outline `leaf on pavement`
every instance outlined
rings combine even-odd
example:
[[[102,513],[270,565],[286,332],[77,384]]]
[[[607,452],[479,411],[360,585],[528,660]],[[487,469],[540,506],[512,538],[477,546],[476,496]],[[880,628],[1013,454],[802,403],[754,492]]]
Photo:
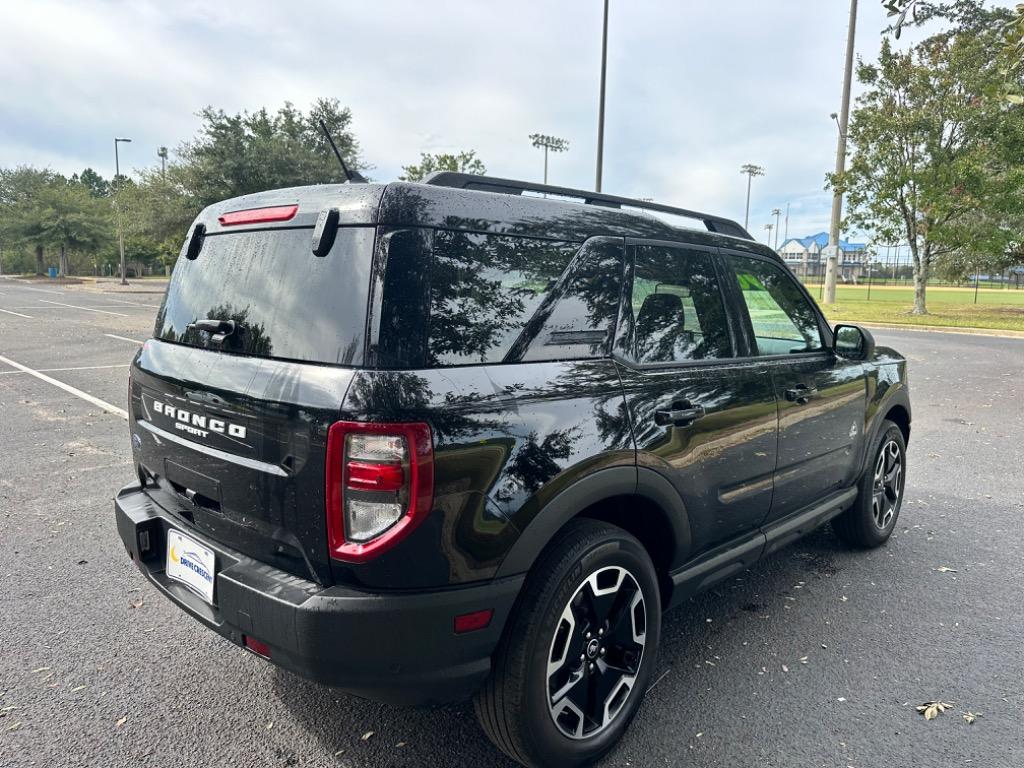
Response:
[[[935,570],[941,573],[957,573],[957,570],[946,566],[941,566]]]
[[[977,719],[977,718],[981,717],[981,713],[974,713],[970,711],[967,711],[962,714],[964,720],[970,725],[974,723]]]
[[[367,741],[372,738],[375,734],[375,731],[370,730],[372,731],[368,731],[361,736],[361,740],[363,741]]]
[[[128,718],[127,716],[122,716],[116,723],[116,727],[120,727],[124,725],[126,722]]]
[[[940,701],[930,701],[916,707],[917,711],[923,715],[926,720],[933,720],[940,714],[952,708],[953,704]]]

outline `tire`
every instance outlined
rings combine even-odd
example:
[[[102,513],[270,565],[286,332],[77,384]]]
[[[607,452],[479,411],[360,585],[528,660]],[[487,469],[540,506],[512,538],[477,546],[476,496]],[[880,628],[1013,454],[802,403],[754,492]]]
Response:
[[[878,547],[887,541],[895,528],[903,500],[906,475],[906,445],[902,432],[896,424],[888,420],[883,423],[881,433],[873,448],[870,462],[867,466],[860,482],[858,495],[853,507],[832,520],[833,530],[848,545],[863,548]]]
[[[648,553],[636,538],[618,527],[590,519],[576,519],[559,531],[535,563],[494,657],[491,675],[475,699],[476,714],[489,739],[508,756],[529,768],[586,766],[600,758],[616,744],[637,712],[655,667],[660,634],[661,606],[656,574]],[[591,718],[578,716],[580,712],[601,714]]]

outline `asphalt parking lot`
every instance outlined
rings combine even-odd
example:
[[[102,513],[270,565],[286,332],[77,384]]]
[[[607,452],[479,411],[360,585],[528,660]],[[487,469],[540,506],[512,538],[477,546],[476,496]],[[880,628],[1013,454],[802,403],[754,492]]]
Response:
[[[878,343],[895,346],[909,357],[914,416],[906,499],[896,534],[887,546],[869,553],[847,551],[826,528],[665,617],[659,677],[627,736],[605,766],[962,766],[1024,766],[1024,407],[1024,340],[939,333],[878,331]],[[147,586],[124,552],[114,528],[111,497],[132,475],[125,418],[127,364],[151,328],[159,294],[109,293],[0,279],[0,766],[508,766],[479,731],[470,706],[397,710],[306,683],[234,647],[172,607]],[[953,708],[928,722],[914,708],[930,699],[950,702]],[[972,726],[962,715],[979,715]]]

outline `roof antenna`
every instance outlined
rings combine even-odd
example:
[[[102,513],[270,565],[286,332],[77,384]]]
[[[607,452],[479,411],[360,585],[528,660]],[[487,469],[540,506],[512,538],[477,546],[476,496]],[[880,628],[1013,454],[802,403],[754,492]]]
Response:
[[[367,179],[354,170],[350,171],[343,159],[324,121],[320,118],[319,124],[346,176],[346,180],[350,183],[366,183]]]

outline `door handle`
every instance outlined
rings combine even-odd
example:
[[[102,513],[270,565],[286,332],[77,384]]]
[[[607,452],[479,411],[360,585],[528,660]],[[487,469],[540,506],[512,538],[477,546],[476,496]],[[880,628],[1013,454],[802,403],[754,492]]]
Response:
[[[816,395],[818,391],[816,387],[800,383],[791,388],[785,390],[785,396],[788,401],[802,405],[808,403],[810,399]]]
[[[703,406],[699,404],[694,404],[687,400],[672,403],[671,408],[655,410],[655,423],[660,426],[687,426],[699,419],[704,417],[706,412]]]

